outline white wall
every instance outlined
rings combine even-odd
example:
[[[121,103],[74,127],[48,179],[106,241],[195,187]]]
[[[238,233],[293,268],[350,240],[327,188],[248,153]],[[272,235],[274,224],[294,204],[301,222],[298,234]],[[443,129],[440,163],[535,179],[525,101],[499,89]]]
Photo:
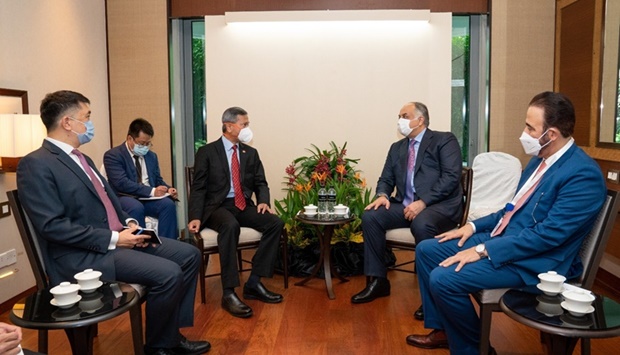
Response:
[[[38,115],[40,102],[46,93],[64,89],[81,92],[91,100],[92,119],[96,128],[95,138],[92,143],[85,145],[82,150],[93,158],[97,164],[101,164],[103,153],[110,147],[105,22],[104,1],[60,0],[49,1],[41,0],[21,0],[17,1],[0,1],[0,75],[0,88],[28,90],[29,112]],[[0,280],[0,304],[35,284],[13,217],[0,218],[0,253],[13,248],[18,249],[18,275]],[[0,201],[7,201],[5,191],[15,188],[15,173],[0,174]]]
[[[274,199],[279,199],[284,195],[281,190],[285,167],[295,158],[306,154],[311,143],[328,150],[330,140],[340,146],[347,142],[349,158],[361,158],[359,166],[373,191],[382,168],[390,144],[401,137],[396,132],[397,115],[403,104],[410,101],[420,101],[428,105],[432,130],[450,131],[451,13],[427,13],[430,22],[341,22],[235,23],[227,25],[224,16],[207,16],[205,25],[206,39],[206,79],[208,140],[213,141],[221,137],[221,114],[229,106],[240,106],[247,110],[255,137],[253,144],[260,152]],[[364,16],[366,11],[351,11]]]

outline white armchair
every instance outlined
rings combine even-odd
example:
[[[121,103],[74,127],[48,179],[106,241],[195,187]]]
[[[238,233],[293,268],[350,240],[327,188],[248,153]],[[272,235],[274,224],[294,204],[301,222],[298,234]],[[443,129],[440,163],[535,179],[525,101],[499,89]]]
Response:
[[[521,162],[515,157],[506,153],[498,152],[489,152],[480,154],[475,157],[472,165],[473,175],[473,182],[470,208],[468,218],[468,222],[485,216],[500,210],[514,197],[521,174],[522,169]]]

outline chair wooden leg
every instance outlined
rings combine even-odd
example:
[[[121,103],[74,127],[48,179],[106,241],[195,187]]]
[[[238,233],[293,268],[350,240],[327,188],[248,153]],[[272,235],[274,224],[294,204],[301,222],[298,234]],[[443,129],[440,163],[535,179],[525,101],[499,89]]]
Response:
[[[491,307],[480,304],[480,345],[479,349],[481,355],[486,355],[489,353],[490,345],[490,335],[492,316],[493,312]]]
[[[241,273],[243,270],[243,265],[242,252],[241,250],[237,250],[237,254],[238,264],[239,272]]]
[[[204,255],[204,253],[201,259],[200,272],[200,278],[199,282],[201,294],[201,302],[202,304],[206,304],[205,286],[206,280],[205,281],[206,275],[206,270],[208,266],[209,255]]]
[[[288,287],[288,238],[286,234],[287,233],[284,233],[282,239],[282,250],[283,268],[284,286],[286,290]]]
[[[144,349],[143,344],[144,344],[142,328],[142,312],[141,301],[134,306],[129,311],[130,315],[130,319],[132,332],[132,336],[134,348],[134,354],[144,355]]]

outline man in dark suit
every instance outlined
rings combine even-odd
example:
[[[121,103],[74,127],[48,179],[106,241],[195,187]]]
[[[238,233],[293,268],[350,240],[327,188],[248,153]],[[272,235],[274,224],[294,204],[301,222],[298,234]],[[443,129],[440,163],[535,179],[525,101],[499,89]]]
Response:
[[[158,219],[158,235],[169,238],[177,239],[178,233],[176,207],[174,201],[178,197],[177,190],[166,183],[161,176],[157,156],[154,152],[150,150],[151,142],[154,132],[152,125],[144,119],[136,118],[129,126],[126,142],[107,151],[104,155],[104,165],[108,181],[119,198],[122,209],[139,222],[140,226],[145,227],[145,216],[150,216]]]
[[[364,273],[372,279],[362,291],[354,295],[351,300],[354,303],[365,303],[390,294],[390,286],[385,259],[386,242],[385,238],[386,230],[397,228],[410,228],[416,243],[456,227],[462,215],[462,191],[459,183],[462,169],[462,162],[459,144],[455,136],[449,132],[439,132],[428,130],[429,116],[427,107],[419,102],[409,102],[400,109],[398,127],[400,133],[406,137],[392,144],[376,189],[377,198],[366,207],[362,219],[362,227],[364,238]],[[397,193],[390,198],[395,188]]]
[[[200,263],[200,253],[194,246],[175,240],[165,238],[160,245],[152,245],[144,235],[133,235],[138,228],[137,222],[124,213],[116,196],[107,182],[98,172],[92,160],[77,149],[94,137],[94,127],[90,118],[90,101],[81,94],[70,91],[59,91],[47,95],[42,101],[40,109],[42,120],[47,129],[47,137],[40,148],[21,159],[17,171],[17,183],[20,199],[37,232],[50,283],[56,285],[63,281],[73,280],[74,274],[88,268],[101,271],[103,280],[142,284],[150,289],[146,297],[146,354],[201,354],[209,350],[210,344],[205,341],[189,341],[179,332],[179,328],[192,326],[196,281]],[[127,229],[122,228],[124,224],[130,225]]]
[[[469,295],[482,289],[516,288],[537,284],[537,274],[553,270],[570,280],[579,276],[583,268],[578,254],[584,239],[591,229],[605,200],[606,187],[599,165],[576,145],[572,137],[575,124],[575,113],[571,101],[561,93],[545,92],[535,96],[530,102],[525,119],[525,128],[520,139],[526,152],[533,157],[523,171],[515,198],[502,210],[469,223],[459,229],[438,235],[436,239],[423,241],[417,247],[416,263],[425,316],[425,328],[435,329],[428,335],[409,335],[406,340],[408,344],[422,348],[450,347],[451,353],[474,354],[479,353],[480,321]]]
[[[272,277],[283,226],[283,222],[271,212],[269,190],[262,163],[256,150],[247,144],[252,138],[247,111],[237,107],[231,107],[224,112],[222,118],[222,137],[218,140],[200,148],[196,154],[189,208],[189,231],[196,233],[206,227],[210,228],[218,232],[218,245],[220,257],[221,279],[223,288],[222,307],[234,316],[243,318],[252,316],[252,309],[238,298],[233,289],[241,284],[237,268],[237,255],[236,250],[239,239],[240,227],[250,227],[259,231],[263,234],[258,248],[252,260],[253,264],[251,274],[243,289],[243,296],[247,299],[255,299],[269,303],[278,303],[282,301],[282,296],[268,290],[260,281],[260,277]],[[256,197],[256,206],[251,198],[254,193]]]

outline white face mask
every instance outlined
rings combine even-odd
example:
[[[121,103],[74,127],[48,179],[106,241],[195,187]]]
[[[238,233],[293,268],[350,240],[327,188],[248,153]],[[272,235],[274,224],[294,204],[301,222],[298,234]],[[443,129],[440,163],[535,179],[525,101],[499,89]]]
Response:
[[[415,129],[421,126],[421,122],[415,127],[410,127],[410,123],[413,119],[411,120],[403,118],[399,118],[398,121],[397,126],[399,133],[406,137],[408,137],[411,132]],[[419,116],[416,120],[420,120]]]
[[[249,127],[246,127],[240,130],[238,137],[239,141],[243,143],[249,143],[253,138],[253,133]]]
[[[540,150],[552,142],[552,139],[548,142],[541,146],[540,143],[540,139],[549,131],[547,130],[538,138],[531,137],[531,136],[525,132],[523,132],[519,139],[521,143],[526,154],[534,156],[538,156]]]

